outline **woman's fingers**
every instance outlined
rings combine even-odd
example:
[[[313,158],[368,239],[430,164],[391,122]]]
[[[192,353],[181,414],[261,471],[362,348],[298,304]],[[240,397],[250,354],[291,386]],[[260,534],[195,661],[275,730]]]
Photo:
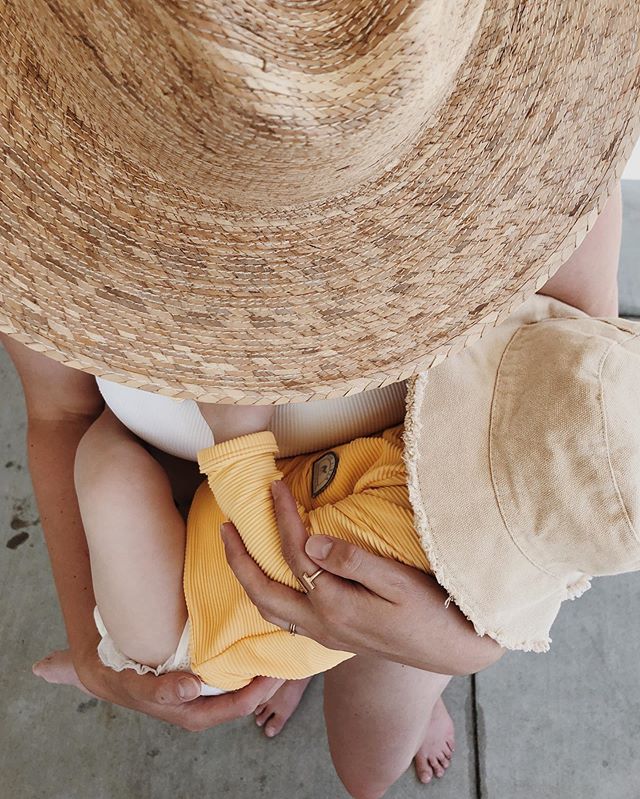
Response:
[[[257,677],[244,688],[218,696],[202,697],[183,705],[179,710],[182,726],[191,731],[201,731],[222,723],[253,714],[256,708],[270,699],[284,681],[265,677]]]
[[[167,673],[158,677],[150,674],[140,675],[131,670],[125,670],[114,677],[114,694],[106,698],[129,707],[137,708],[191,731],[201,731],[221,723],[252,714],[257,707],[270,699],[284,681],[273,678],[258,677],[242,689],[218,696],[200,697],[200,683],[197,677],[186,672]],[[122,698],[123,692],[128,699]]]
[[[128,669],[118,672],[104,666],[95,654],[84,664],[82,684],[73,666],[63,681],[83,687],[85,680],[93,689],[92,693],[99,698],[142,712],[191,731],[199,731],[253,713],[256,707],[268,701],[282,684],[283,680],[265,677],[259,677],[240,690],[217,696],[200,696],[201,684],[199,679],[189,672],[173,672],[157,676],[150,674],[139,675],[134,670]]]
[[[334,600],[336,591],[341,589],[331,577],[333,575],[359,583],[380,596],[392,600],[407,588],[408,573],[416,570],[386,558],[376,556],[342,540],[316,535],[309,536],[298,512],[295,500],[285,482],[277,481],[271,486],[284,558],[298,579],[305,573],[312,574],[320,567],[332,574],[319,576],[317,585],[323,582],[323,592],[310,591],[309,598],[315,603]]]
[[[299,634],[307,635],[310,607],[305,595],[270,579],[265,575],[246,550],[241,538],[234,525],[228,522],[221,526],[221,534],[225,548],[225,552],[228,563],[249,597],[266,620],[286,630],[290,623],[295,623]]]
[[[186,702],[191,702],[200,696],[200,681],[196,676],[185,672],[175,672],[157,676],[150,674],[141,676],[146,679],[136,680],[137,674],[133,670],[127,675],[130,686],[123,686],[135,690],[135,698],[165,705],[180,705]]]
[[[305,544],[306,554],[319,566],[332,574],[360,584],[379,596],[392,601],[403,598],[409,586],[415,569],[389,559],[374,555],[348,542],[322,535],[315,535],[308,538]]]
[[[275,514],[281,541],[282,554],[295,576],[300,579],[304,573],[310,575],[317,571],[317,565],[305,554],[305,544],[309,537],[303,522],[300,517],[294,497],[286,484],[281,481],[274,481],[271,486],[274,503]]]

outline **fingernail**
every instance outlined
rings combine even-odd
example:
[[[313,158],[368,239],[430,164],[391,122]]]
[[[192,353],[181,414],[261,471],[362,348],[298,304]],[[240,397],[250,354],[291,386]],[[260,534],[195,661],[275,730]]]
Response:
[[[282,481],[278,480],[277,481],[273,481],[271,484],[271,489],[272,495],[274,498],[278,496],[278,494],[281,488],[281,482]]]
[[[307,540],[305,546],[306,553],[311,557],[315,559],[325,559],[329,554],[333,546],[333,542],[329,537],[318,535],[312,535]]]
[[[194,680],[185,678],[178,681],[177,692],[179,698],[184,701],[195,699],[200,695],[200,689]]]
[[[220,524],[220,534],[224,543],[227,533],[228,524],[227,522]]]

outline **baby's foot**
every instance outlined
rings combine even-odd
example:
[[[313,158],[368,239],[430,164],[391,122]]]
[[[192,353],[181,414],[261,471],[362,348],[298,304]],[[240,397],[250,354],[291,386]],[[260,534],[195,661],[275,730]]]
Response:
[[[52,684],[58,684],[71,685],[79,689],[90,696],[94,696],[82,683],[78,676],[71,657],[69,649],[54,651],[46,657],[35,663],[32,667],[33,674]]]
[[[415,757],[415,766],[418,779],[424,783],[430,782],[434,774],[438,778],[442,777],[450,764],[450,760],[455,749],[454,730],[454,724],[441,698],[435,704],[425,739]]]
[[[268,737],[272,737],[280,733],[286,723],[296,709],[305,690],[312,678],[311,677],[301,680],[290,680],[284,683],[268,701],[255,709],[256,725],[264,728],[264,734]]]

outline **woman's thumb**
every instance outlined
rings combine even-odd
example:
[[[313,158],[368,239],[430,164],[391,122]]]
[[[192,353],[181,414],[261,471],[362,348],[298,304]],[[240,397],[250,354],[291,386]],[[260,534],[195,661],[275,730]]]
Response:
[[[305,546],[305,550],[308,555],[316,561],[326,559],[334,546],[335,540],[323,535],[312,535],[307,540]]]
[[[201,695],[201,684],[198,678],[185,672],[169,672],[156,677],[150,674],[145,687],[150,688],[153,695],[146,698],[161,704],[175,705],[194,700]],[[142,681],[138,678],[135,683],[141,687]]]
[[[380,596],[390,598],[390,583],[399,584],[408,567],[395,561],[375,555],[349,542],[323,535],[310,535],[305,544],[305,552],[311,558],[324,570],[342,578],[359,583]]]
[[[367,567],[366,562],[376,558],[353,544],[337,539],[322,535],[312,535],[306,540],[305,549],[308,556],[324,569],[338,576],[365,584],[365,576],[366,584],[370,583],[372,562]]]

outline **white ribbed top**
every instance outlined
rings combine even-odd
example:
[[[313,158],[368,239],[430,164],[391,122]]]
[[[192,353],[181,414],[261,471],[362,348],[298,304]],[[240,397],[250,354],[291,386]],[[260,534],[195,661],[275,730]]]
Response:
[[[285,457],[320,450],[371,434],[402,422],[405,412],[406,382],[402,381],[386,387],[341,398],[305,403],[282,404],[276,407],[271,428],[279,445],[280,456]],[[97,378],[98,387],[106,403],[123,424],[135,434],[153,446],[175,456],[195,461],[198,451],[214,443],[212,434],[200,413],[196,403],[191,400],[178,400]]]

